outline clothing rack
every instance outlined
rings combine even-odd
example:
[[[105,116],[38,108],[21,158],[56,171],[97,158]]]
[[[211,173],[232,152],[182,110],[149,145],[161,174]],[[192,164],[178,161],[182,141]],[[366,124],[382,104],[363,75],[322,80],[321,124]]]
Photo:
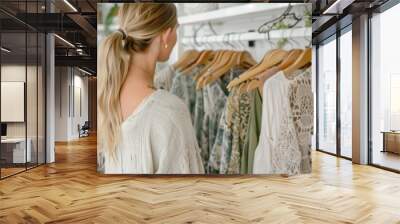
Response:
[[[295,38],[308,37],[311,32],[311,28],[307,28],[301,27],[303,28],[295,28],[283,30],[275,30],[270,32],[269,35],[266,33],[251,32],[239,33],[233,33],[220,35],[216,35],[191,37],[185,37],[182,39],[182,43],[185,44],[207,43],[220,42],[241,41],[262,40],[267,40],[285,38]]]

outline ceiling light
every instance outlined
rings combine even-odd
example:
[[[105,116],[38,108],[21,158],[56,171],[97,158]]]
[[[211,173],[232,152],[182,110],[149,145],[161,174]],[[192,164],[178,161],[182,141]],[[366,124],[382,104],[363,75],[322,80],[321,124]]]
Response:
[[[10,53],[12,51],[6,48],[2,47],[0,49],[5,52],[8,53]]]
[[[69,0],[64,0],[64,1],[73,11],[78,12],[78,10],[69,2],[67,1]]]
[[[78,67],[78,71],[79,70],[82,72],[91,76],[92,74],[89,72]]]
[[[56,34],[53,35],[55,36],[59,39],[61,40],[68,45],[74,48],[75,48],[75,45],[74,45],[65,39],[60,36]]]

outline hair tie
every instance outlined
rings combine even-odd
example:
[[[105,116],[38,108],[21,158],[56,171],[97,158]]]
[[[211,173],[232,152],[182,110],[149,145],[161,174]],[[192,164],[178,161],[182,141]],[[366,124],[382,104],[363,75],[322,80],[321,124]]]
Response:
[[[121,29],[121,28],[116,31],[119,32],[123,35],[123,37],[122,39],[125,40],[127,37],[126,33]]]

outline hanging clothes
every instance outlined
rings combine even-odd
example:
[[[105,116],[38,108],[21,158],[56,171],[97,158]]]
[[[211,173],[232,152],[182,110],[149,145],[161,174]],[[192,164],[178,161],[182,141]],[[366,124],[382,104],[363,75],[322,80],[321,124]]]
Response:
[[[203,141],[202,139],[207,137],[206,130],[203,130],[204,110],[204,102],[203,91],[201,90],[196,90],[195,105],[194,114],[194,118],[193,125],[196,133],[196,137],[199,144]]]
[[[219,79],[214,82],[207,85],[202,89],[203,95],[203,108],[204,113],[202,119],[201,117],[202,123],[199,129],[200,139],[199,144],[202,151],[203,160],[205,164],[206,169],[209,158],[210,152],[211,151],[216,139],[218,129],[218,125],[224,109],[227,99],[229,93],[226,87],[231,80],[241,74],[245,70],[233,68]]]
[[[158,89],[163,89],[167,91],[168,91],[171,89],[174,76],[175,76],[175,70],[173,66],[168,64],[168,65],[156,73],[154,77],[154,87]]]
[[[178,71],[174,78],[172,84],[170,91],[173,94],[177,96],[183,100],[187,106],[189,110],[192,123],[194,120],[194,115],[196,96],[196,83],[194,79],[193,80],[194,75],[198,73],[203,67],[203,65],[200,65],[195,67],[191,70],[189,74],[184,75]]]
[[[311,155],[311,146],[313,130],[313,122],[314,124],[313,113],[314,108],[313,101],[313,96],[311,82],[311,72],[309,68],[304,71],[298,71],[302,73],[296,76],[290,83],[289,96],[290,106],[298,142],[301,155],[301,160],[300,169],[301,173],[310,173],[312,168]]]
[[[250,93],[250,106],[249,119],[249,123],[247,127],[247,132],[241,154],[240,173],[243,174],[253,174],[253,168],[254,154],[258,144],[261,130],[262,106],[262,98],[257,88]]]
[[[230,154],[232,150],[233,130],[232,130],[234,118],[233,112],[235,111],[236,106],[238,103],[236,89],[232,90],[227,99],[222,115],[218,124],[217,135],[213,146],[211,150],[209,159],[208,164],[208,169],[212,173],[225,173],[228,168],[228,163]]]
[[[249,123],[250,101],[250,93],[239,93],[239,101],[236,113],[233,124],[233,131],[232,150],[228,162],[228,167],[227,174],[240,174],[240,166],[241,154],[247,133],[247,128]]]
[[[292,118],[289,98],[290,80],[286,78],[285,74],[281,71],[264,82],[263,91],[262,125],[260,136],[260,140],[255,152],[253,173],[258,174],[285,174],[292,175],[300,173],[301,154],[297,137],[295,126]]]
[[[190,116],[185,104],[177,97],[164,90],[157,90],[141,102],[134,112],[121,124],[121,140],[117,146],[116,161],[112,160],[111,155],[105,155],[105,174],[200,174],[204,173],[203,163],[200,154],[200,150],[196,141],[194,130],[190,120]]]
[[[216,139],[212,149],[209,161],[209,167],[214,172],[222,174],[240,174],[240,169],[241,151],[244,144],[249,119],[250,105],[250,93],[240,93],[236,88],[229,94],[223,115],[220,119]]]

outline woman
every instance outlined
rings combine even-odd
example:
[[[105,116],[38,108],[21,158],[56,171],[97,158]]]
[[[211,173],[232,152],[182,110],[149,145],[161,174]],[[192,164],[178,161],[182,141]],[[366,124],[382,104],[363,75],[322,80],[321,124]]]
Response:
[[[98,98],[100,118],[99,141],[105,158],[104,171],[107,174],[123,173],[132,174],[191,174],[204,173],[199,148],[197,144],[188,109],[179,98],[163,90],[156,90],[153,85],[156,61],[167,61],[176,41],[177,17],[175,4],[132,3],[122,5],[119,12],[120,29],[106,37],[102,43],[99,55],[99,94]]]

